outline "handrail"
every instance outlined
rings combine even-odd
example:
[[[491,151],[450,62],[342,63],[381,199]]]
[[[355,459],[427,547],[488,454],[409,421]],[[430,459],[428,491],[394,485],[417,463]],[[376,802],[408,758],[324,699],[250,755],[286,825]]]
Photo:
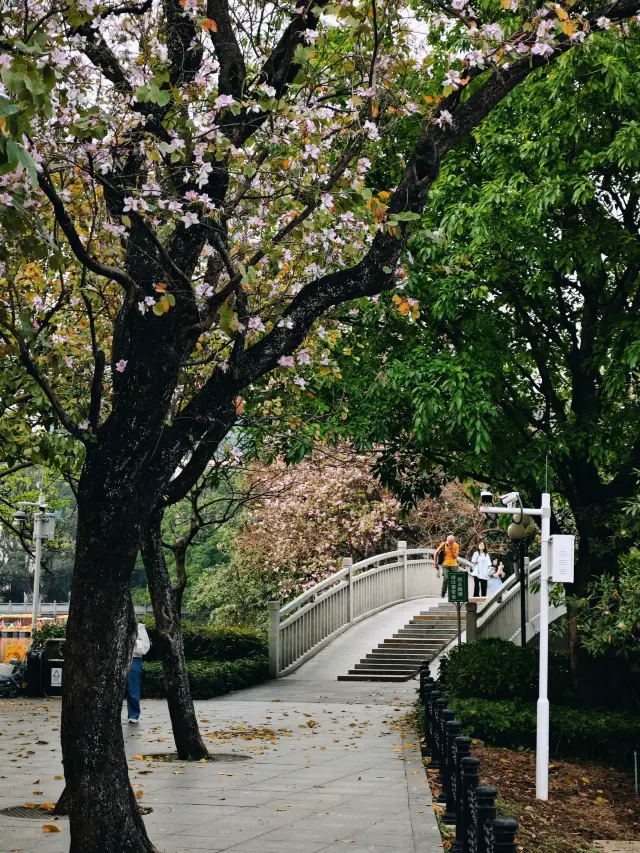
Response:
[[[517,594],[520,588],[519,583],[514,574],[509,576],[503,584],[486,600],[482,610],[478,617],[477,624],[478,631],[487,622],[489,618],[496,610],[500,609],[511,596]],[[531,561],[529,568],[529,579],[532,580],[532,571],[536,572],[539,568],[541,561],[539,557]]]

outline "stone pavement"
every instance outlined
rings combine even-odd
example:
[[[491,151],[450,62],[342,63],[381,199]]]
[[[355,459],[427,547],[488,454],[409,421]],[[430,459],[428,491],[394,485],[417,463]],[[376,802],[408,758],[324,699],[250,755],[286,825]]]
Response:
[[[246,760],[186,764],[146,759],[150,754],[172,751],[173,743],[166,705],[160,701],[144,701],[142,723],[138,729],[123,723],[132,784],[141,793],[140,804],[154,809],[145,819],[149,835],[162,853],[222,853],[339,853],[437,853],[441,845],[415,731],[409,718],[417,684],[342,683],[328,677],[345,666],[345,643],[332,655],[326,654],[314,669],[311,661],[293,676],[196,704],[201,727],[213,754]],[[56,700],[0,700],[0,807],[56,801],[63,788],[59,746],[60,703]],[[54,822],[61,832],[47,834],[41,826],[53,823],[50,818],[20,819],[0,815],[0,853],[66,853],[70,844],[67,820]]]

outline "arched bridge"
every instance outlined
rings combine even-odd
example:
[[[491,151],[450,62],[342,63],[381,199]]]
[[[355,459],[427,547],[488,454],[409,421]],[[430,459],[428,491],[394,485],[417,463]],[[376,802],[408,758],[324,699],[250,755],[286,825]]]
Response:
[[[434,565],[434,548],[406,548],[406,543],[399,541],[397,549],[354,563],[346,557],[341,569],[283,606],[278,600],[269,603],[269,635],[270,675],[275,678],[289,675],[350,628],[390,607],[414,600],[429,599],[427,610],[422,611],[376,648],[342,678],[357,680],[405,680],[415,675],[422,660],[431,659],[456,640],[457,632],[455,608],[440,598],[442,581]],[[496,637],[520,643],[520,585],[512,574],[497,592],[464,613],[465,631],[471,637]],[[538,633],[540,558],[531,561],[527,594],[527,639]],[[550,622],[564,613],[564,609],[551,607]],[[467,573],[472,568],[468,560],[459,559],[459,567]]]

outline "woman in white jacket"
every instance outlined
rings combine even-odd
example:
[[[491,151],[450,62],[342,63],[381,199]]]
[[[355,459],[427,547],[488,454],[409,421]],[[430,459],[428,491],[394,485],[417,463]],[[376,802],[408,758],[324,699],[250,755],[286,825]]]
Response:
[[[489,554],[487,553],[485,543],[480,540],[471,560],[473,567],[471,572],[474,582],[474,598],[487,596],[487,585],[491,564],[491,559]]]

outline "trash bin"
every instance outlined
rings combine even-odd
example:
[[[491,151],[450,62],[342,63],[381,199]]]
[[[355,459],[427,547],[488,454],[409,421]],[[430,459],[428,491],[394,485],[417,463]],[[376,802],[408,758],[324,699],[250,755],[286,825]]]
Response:
[[[45,660],[44,675],[44,694],[46,698],[62,696],[63,680],[64,660],[53,658]]]
[[[26,691],[28,697],[44,697],[43,684],[43,669],[44,651],[41,649],[34,651],[28,651],[27,656],[26,683],[27,684]]]
[[[45,641],[44,654],[43,681],[44,695],[48,697],[62,696],[63,683],[64,661],[61,655],[61,647],[64,642],[64,638],[51,638]]]

